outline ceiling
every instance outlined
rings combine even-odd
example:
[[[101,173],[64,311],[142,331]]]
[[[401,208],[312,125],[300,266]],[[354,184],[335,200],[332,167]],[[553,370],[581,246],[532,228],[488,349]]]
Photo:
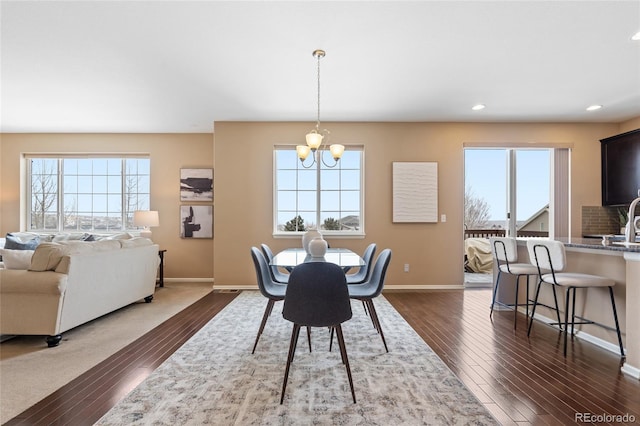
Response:
[[[640,41],[631,41],[631,36],[640,31],[640,1],[370,1],[256,1],[67,1],[0,1],[1,31],[1,132],[212,132],[215,121],[315,121],[317,111],[316,48],[325,49],[326,57],[321,60],[321,121],[464,122],[620,122],[640,115]],[[592,104],[604,105],[599,111],[585,111]],[[470,108],[481,102],[487,108],[476,112]]]

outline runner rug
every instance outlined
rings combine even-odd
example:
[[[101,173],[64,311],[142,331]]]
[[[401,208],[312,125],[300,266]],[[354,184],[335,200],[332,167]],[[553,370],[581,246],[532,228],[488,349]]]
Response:
[[[250,354],[267,300],[257,292],[251,291],[240,295],[168,359],[142,383],[98,421],[98,425],[300,425],[304,424],[341,425],[488,425],[498,424],[487,410],[381,295],[375,302],[389,348],[386,354],[382,342],[360,302],[352,302],[353,318],[342,325],[358,403],[353,404],[346,373],[337,345],[329,353],[329,330],[324,328],[312,328],[312,353],[303,330],[291,369],[284,404],[279,404],[292,324],[281,317],[282,302],[278,302],[268,321],[255,353]]]

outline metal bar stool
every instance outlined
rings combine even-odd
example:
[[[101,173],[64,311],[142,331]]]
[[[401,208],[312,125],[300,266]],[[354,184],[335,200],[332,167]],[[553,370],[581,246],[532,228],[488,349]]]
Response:
[[[493,256],[497,263],[498,274],[496,280],[493,295],[490,313],[490,318],[492,316],[496,302],[496,298],[502,274],[508,274],[516,276],[515,287],[515,296],[513,304],[497,303],[514,308],[514,330],[517,325],[517,308],[520,306],[526,306],[526,317],[528,320],[529,314],[529,276],[539,276],[538,268],[530,263],[518,263],[517,246],[515,238],[507,237],[491,237],[490,242]],[[526,304],[518,303],[520,277],[526,276]]]
[[[530,257],[534,260],[540,272],[540,281],[537,288],[530,322],[528,330],[528,335],[530,334],[541,285],[545,283],[566,289],[565,302],[564,329],[564,357],[567,353],[567,346],[569,327],[569,313],[571,309],[571,336],[573,340],[575,324],[594,324],[609,328],[611,328],[575,315],[576,289],[585,288],[608,287],[621,357],[625,357],[613,290],[616,281],[608,278],[590,274],[562,272],[566,266],[566,256],[564,244],[558,241],[548,240],[528,240],[527,245]],[[581,321],[576,323],[576,317]]]

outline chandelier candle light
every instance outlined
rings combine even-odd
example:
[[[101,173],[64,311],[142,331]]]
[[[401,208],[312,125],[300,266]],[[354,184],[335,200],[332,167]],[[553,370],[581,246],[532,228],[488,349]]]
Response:
[[[321,161],[326,167],[335,167],[344,152],[345,146],[338,144],[334,144],[330,145],[329,150],[335,162],[333,165],[326,164],[322,156],[322,143],[324,138],[329,139],[329,131],[325,129],[320,130],[320,59],[324,57],[326,52],[318,49],[313,52],[313,56],[317,59],[317,119],[315,129],[312,129],[306,136],[306,141],[307,145],[298,145],[296,148],[297,154],[304,168],[309,168],[314,165],[317,161]],[[313,154],[313,162],[307,166],[304,162],[311,151]]]

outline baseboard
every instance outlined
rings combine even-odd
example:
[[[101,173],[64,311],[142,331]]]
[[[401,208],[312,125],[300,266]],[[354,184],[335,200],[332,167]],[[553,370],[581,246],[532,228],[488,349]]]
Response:
[[[203,282],[208,283],[214,283],[214,278],[164,278],[164,282],[167,283],[199,283]]]
[[[395,285],[385,286],[385,291],[402,290],[462,290],[466,287],[460,285]],[[257,290],[257,285],[214,285],[215,290]]]
[[[633,378],[640,380],[640,369],[629,365],[629,364],[625,362],[621,368],[621,371],[625,374]]]

